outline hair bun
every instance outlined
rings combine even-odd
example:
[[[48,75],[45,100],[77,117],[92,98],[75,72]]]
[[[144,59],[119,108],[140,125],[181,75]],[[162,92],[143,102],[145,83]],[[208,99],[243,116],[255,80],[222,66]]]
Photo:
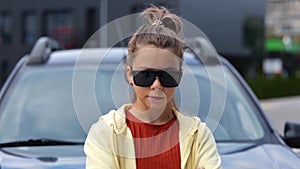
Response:
[[[164,17],[161,21],[163,26],[168,28],[172,30],[177,34],[179,34],[179,33],[181,30],[180,23],[176,23],[176,21],[172,18],[168,17]]]
[[[182,24],[180,18],[176,15],[172,13],[171,13],[164,7],[159,7],[153,6],[149,8],[142,12],[141,16],[147,21],[149,25],[158,26],[160,25],[165,27],[173,31],[178,35],[180,33]]]
[[[134,53],[141,49],[143,47],[149,45],[154,46],[158,48],[167,49],[169,50],[181,59],[183,59],[183,41],[181,36],[181,32],[182,24],[181,19],[175,14],[169,12],[166,8],[162,7],[158,8],[155,5],[144,10],[141,14],[141,18],[144,22],[136,31],[130,39],[128,43],[128,55],[127,60],[129,64],[132,64],[132,58],[134,58]],[[180,67],[182,64],[180,62]]]

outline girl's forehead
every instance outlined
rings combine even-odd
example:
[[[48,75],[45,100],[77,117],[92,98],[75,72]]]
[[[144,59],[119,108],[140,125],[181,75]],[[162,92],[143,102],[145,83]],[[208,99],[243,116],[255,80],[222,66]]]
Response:
[[[151,47],[144,47],[137,52],[135,53],[135,57],[133,61],[133,66],[136,67],[155,68],[162,69],[160,68],[171,67],[176,68],[178,67],[180,62],[180,58],[174,54],[174,53],[167,49],[163,49]]]
[[[175,55],[172,52],[172,50],[168,48],[159,48],[152,45],[147,45],[149,46],[144,46],[140,48],[139,49],[136,53],[136,55],[140,55],[152,53],[161,54],[171,54]]]

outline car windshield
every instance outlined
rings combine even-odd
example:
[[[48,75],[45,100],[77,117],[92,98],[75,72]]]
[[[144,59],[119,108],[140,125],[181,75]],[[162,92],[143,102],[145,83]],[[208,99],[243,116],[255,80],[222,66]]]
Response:
[[[112,78],[116,73],[120,77],[124,77],[124,71],[115,71],[112,67],[98,71],[96,77],[93,70],[88,65],[77,69],[77,73],[80,77],[80,81],[77,85],[81,91],[78,97],[89,102],[87,97],[96,98],[98,107],[97,111],[86,103],[82,103],[86,114],[78,114],[74,100],[74,94],[72,92],[74,88],[72,79],[74,74],[74,67],[65,65],[63,66],[38,66],[26,67],[22,69],[22,73],[17,76],[1,103],[0,130],[0,143],[24,140],[45,138],[69,141],[84,142],[86,136],[86,132],[92,123],[96,122],[99,116],[119,106],[115,104],[116,100],[111,93],[112,90],[125,90],[125,92],[132,92],[128,87],[116,89],[114,87]],[[217,66],[209,66],[205,67],[197,65],[190,65],[198,89],[199,99],[195,99],[199,105],[199,112],[195,112],[203,121],[207,120],[208,113],[213,106],[219,106],[218,100],[211,101],[211,89],[212,83],[216,83],[216,91],[221,90],[225,90],[226,96],[224,110],[221,115],[220,121],[218,126],[214,132],[215,137],[217,141],[251,141],[261,139],[264,135],[264,131],[258,116],[256,109],[239,83],[229,70],[225,68],[226,89],[223,84],[217,81],[211,81],[206,73],[208,69],[214,70]],[[94,89],[90,92],[84,82],[95,76],[94,81]],[[180,95],[184,95],[185,90],[194,90],[192,89],[179,89],[175,100],[181,104]],[[195,91],[187,91],[187,97],[191,99],[195,98]],[[119,93],[118,100],[128,101],[128,96]],[[188,106],[184,103],[179,105],[179,109],[188,110]],[[128,86],[123,78],[117,78],[124,86]],[[87,128],[82,126],[87,124]]]

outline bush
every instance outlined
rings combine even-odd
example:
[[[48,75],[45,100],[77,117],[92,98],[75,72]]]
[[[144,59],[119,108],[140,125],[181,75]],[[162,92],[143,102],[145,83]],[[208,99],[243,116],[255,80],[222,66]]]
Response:
[[[273,98],[280,97],[298,95],[300,95],[300,78],[296,78],[272,77],[256,77],[254,78],[246,78],[247,82],[259,99]]]

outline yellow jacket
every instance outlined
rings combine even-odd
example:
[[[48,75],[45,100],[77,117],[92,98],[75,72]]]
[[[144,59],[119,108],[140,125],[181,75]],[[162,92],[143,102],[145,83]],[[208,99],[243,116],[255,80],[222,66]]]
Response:
[[[107,114],[99,118],[99,121],[92,125],[85,142],[84,149],[86,156],[86,169],[136,169],[134,143],[130,129],[126,126],[125,110],[129,108],[132,105],[124,105],[117,110],[112,110]],[[215,141],[212,134],[205,123],[201,122],[198,117],[193,117],[185,116],[177,111],[175,110],[175,114],[179,122],[179,138],[180,144],[181,166],[182,169],[196,169],[201,167],[205,167],[205,169],[217,169],[221,168],[221,160],[217,150]]]

